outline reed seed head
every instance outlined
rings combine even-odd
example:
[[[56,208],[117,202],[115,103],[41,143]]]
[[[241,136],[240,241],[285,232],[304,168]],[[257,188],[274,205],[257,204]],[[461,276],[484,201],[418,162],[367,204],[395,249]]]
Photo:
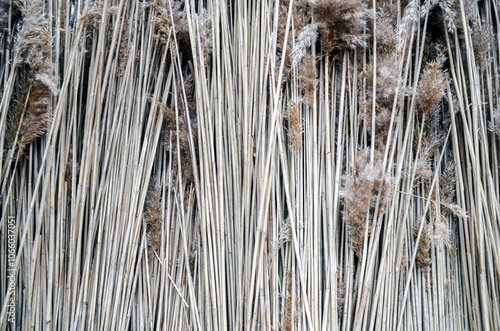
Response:
[[[343,176],[341,196],[344,207],[343,216],[346,224],[350,239],[351,247],[361,259],[364,239],[368,223],[367,216],[369,211],[371,218],[375,212],[377,197],[380,195],[378,210],[379,215],[384,213],[386,199],[389,195],[393,184],[393,179],[391,175],[383,169],[380,156],[375,158],[375,163],[370,163],[370,150],[366,149],[359,153],[355,160],[351,174]]]
[[[422,112],[428,112],[434,109],[434,108],[441,100],[445,96],[447,75],[441,68],[445,60],[444,53],[441,53],[435,60],[427,64],[424,69],[417,89],[417,101],[418,109]]]
[[[161,194],[160,189],[154,181],[149,185],[144,206],[144,219],[146,226],[146,233],[148,249],[148,253],[150,257],[154,256],[154,253],[159,253],[161,247],[162,229]]]

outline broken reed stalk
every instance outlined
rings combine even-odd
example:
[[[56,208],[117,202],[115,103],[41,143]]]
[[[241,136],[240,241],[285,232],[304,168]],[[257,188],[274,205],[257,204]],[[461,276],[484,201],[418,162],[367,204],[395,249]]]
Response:
[[[498,3],[494,1],[377,1],[318,0],[234,2],[179,0],[129,1],[35,1],[3,2],[0,12],[1,169],[0,216],[0,327],[7,329],[191,329],[202,330],[287,329],[500,329],[499,283],[500,273],[500,204],[499,145]]]

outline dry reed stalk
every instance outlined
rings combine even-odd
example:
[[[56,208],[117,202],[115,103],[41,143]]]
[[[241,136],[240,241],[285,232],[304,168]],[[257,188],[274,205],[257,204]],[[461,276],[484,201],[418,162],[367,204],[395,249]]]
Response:
[[[105,1],[36,0],[2,2],[0,9],[0,144],[2,151],[0,169],[0,325],[2,329],[144,329],[245,330],[458,329],[495,330],[500,327],[499,145],[498,3],[494,1],[335,1],[311,0],[277,1],[109,0]],[[9,263],[14,265],[15,291],[10,291],[10,274]],[[10,322],[9,299],[14,298],[15,323]],[[12,224],[15,251],[9,257]]]

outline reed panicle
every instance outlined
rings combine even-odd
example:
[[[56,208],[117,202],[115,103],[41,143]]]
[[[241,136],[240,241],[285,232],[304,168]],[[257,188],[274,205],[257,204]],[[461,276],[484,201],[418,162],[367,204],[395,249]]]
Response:
[[[172,153],[176,156],[179,152],[181,162],[180,166],[185,184],[186,183],[192,183],[194,179],[193,174],[193,168],[191,162],[191,149],[189,143],[189,134],[188,127],[185,120],[185,115],[183,109],[176,114],[175,108],[168,107],[162,104],[161,107],[165,121],[163,137],[164,146],[165,146],[169,152],[172,145]],[[190,105],[191,109],[191,127],[194,136],[193,139],[197,139],[197,126],[195,113],[192,109],[195,105],[191,103]],[[177,139],[179,139],[179,147],[177,147]]]
[[[184,6],[182,1],[176,1],[156,0],[151,3],[151,6],[156,13],[154,19],[162,42],[166,43],[169,35],[173,26],[175,26],[175,32],[177,36],[179,44],[184,44],[189,42],[188,27],[188,23],[184,9],[183,11]]]
[[[50,105],[52,95],[58,95],[58,78],[54,75],[55,67],[52,60],[52,39],[49,33],[49,22],[45,14],[43,1],[38,0],[34,1],[18,1],[17,5],[22,16],[22,21],[14,42],[14,66],[23,65],[22,69],[23,75],[21,82],[16,105],[11,112],[7,141],[9,146],[15,148],[18,157],[24,155],[25,149],[37,138],[43,136],[50,127],[52,122],[52,113]],[[16,140],[16,146],[13,145]]]
[[[35,139],[44,135],[50,127],[53,115],[49,106],[51,93],[48,87],[41,82],[35,81],[33,85],[30,89],[28,99],[25,110],[20,123],[18,145],[18,155],[23,155],[27,146],[35,140]]]
[[[365,2],[358,0],[353,1],[341,0],[311,0],[310,5],[313,9],[315,20],[321,23],[320,27],[321,35],[321,45],[324,53],[329,53],[335,50],[352,49],[366,46],[366,37],[365,30],[368,26],[368,22],[371,17],[371,13]]]
[[[376,33],[377,45],[380,54],[393,54],[397,51],[398,35],[396,29],[397,23],[397,19],[391,11],[391,9],[385,9],[380,10],[376,18],[377,29]]]
[[[318,82],[317,78],[316,57],[311,55],[306,55],[302,60],[300,65],[298,69],[298,78],[300,82],[299,86],[302,94],[301,100],[303,100],[305,104],[312,108],[315,101],[315,94]]]
[[[484,68],[488,67],[492,60],[491,56],[491,52],[492,46],[495,41],[495,37],[492,25],[483,21],[481,25],[477,24],[473,29],[472,33],[472,37],[474,41],[473,46],[475,57],[480,65]]]
[[[161,193],[155,182],[153,181],[148,188],[144,206],[144,221],[146,226],[146,230],[148,254],[151,257],[160,252],[162,240],[162,216]]]
[[[89,1],[89,5],[83,14],[80,20],[80,24],[86,27],[90,27],[94,29],[98,28],[102,20],[104,8],[104,4],[103,1],[95,0],[91,0],[93,1]],[[117,7],[108,8],[107,15],[112,14],[112,12],[116,12]]]
[[[378,212],[383,214],[387,198],[390,194],[393,182],[392,176],[387,172],[383,168],[379,158],[376,159],[377,163],[370,163],[370,153],[369,148],[359,152],[359,153],[353,165],[352,173],[343,177],[342,191],[341,196],[344,207],[343,216],[349,234],[351,247],[361,259],[363,252],[363,244],[366,233],[371,233],[369,217],[373,217],[378,196],[380,202],[378,206]]]
[[[320,25],[319,23],[314,23],[304,26],[299,33],[295,41],[295,44],[291,52],[292,63],[291,68],[293,68],[305,58],[307,49],[317,40],[318,34],[318,29]]]
[[[367,97],[362,105],[362,119],[365,121],[368,133],[372,133],[372,122],[375,121],[375,136],[371,139],[375,139],[377,148],[381,148],[386,145],[389,132],[393,106],[397,95],[396,106],[397,113],[403,105],[404,97],[412,94],[410,90],[404,87],[397,91],[397,83],[399,79],[398,68],[393,65],[396,58],[396,53],[381,54],[377,60],[377,66],[374,72],[372,62],[362,74],[361,78],[366,81],[367,87]],[[373,114],[372,110],[373,98],[375,98],[375,119],[373,119]],[[376,88],[374,92],[373,88],[373,81],[376,76]],[[397,122],[398,117],[394,116]]]
[[[288,129],[288,141],[289,141],[288,145],[291,151],[295,154],[299,151],[302,146],[302,136],[303,132],[302,127],[302,121],[300,117],[299,107],[297,103],[293,102],[290,102],[288,108],[285,118],[287,119],[289,124]]]
[[[415,0],[410,0],[404,10],[403,16],[402,17],[401,22],[398,27],[398,52],[402,51],[404,46],[408,40],[411,36],[412,30],[420,21],[421,15],[420,9],[419,2]]]
[[[433,236],[433,232],[432,225],[426,222],[423,228],[423,232],[417,247],[416,259],[416,263],[418,267],[422,268],[424,272],[429,272],[432,262],[430,254],[430,249]],[[418,230],[415,227],[414,232],[414,240],[416,239]]]
[[[435,60],[427,64],[424,69],[417,89],[417,99],[418,107],[421,112],[428,112],[434,109],[434,108],[442,99],[445,95],[447,76],[445,72],[443,72],[441,68],[445,60],[445,56],[442,52]]]
[[[282,316],[281,329],[289,331],[293,330],[293,325],[297,324],[297,322],[302,312],[300,295],[298,293],[294,296],[293,292],[294,282],[295,277],[292,277],[292,272],[291,270],[287,272],[286,283],[287,284],[286,291],[286,295],[283,295],[284,303]],[[299,284],[295,284],[296,287]]]

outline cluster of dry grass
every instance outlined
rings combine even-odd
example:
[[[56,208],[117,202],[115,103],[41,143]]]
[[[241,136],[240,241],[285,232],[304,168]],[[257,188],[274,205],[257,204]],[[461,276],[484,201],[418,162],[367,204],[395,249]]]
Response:
[[[447,0],[372,1],[358,0],[199,0],[3,0],[0,9],[0,329],[197,330],[500,330],[500,154],[499,9],[497,1]]]

